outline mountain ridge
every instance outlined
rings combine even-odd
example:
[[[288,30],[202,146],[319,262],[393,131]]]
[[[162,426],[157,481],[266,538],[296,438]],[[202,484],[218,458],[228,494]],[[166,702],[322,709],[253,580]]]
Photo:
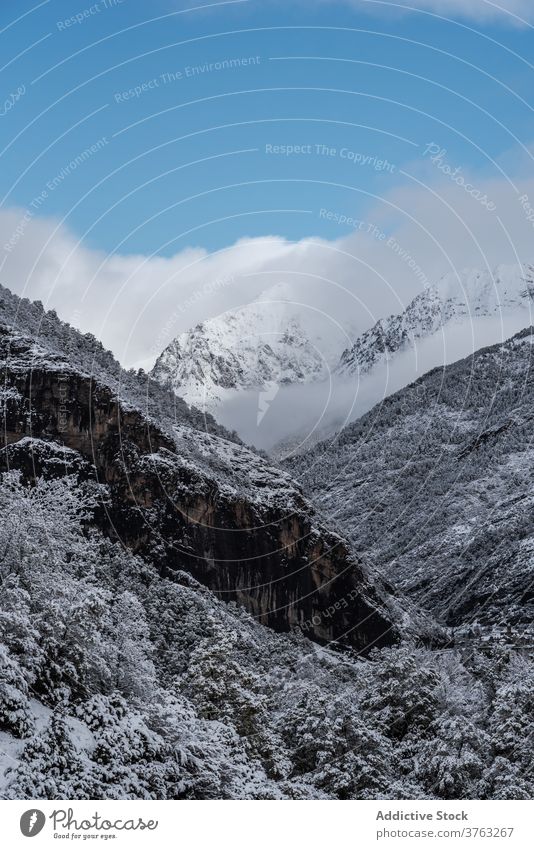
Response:
[[[436,368],[382,402],[335,437],[284,465],[300,480],[318,507],[348,535],[357,551],[364,549],[375,560],[385,578],[446,624],[460,628],[477,619],[488,627],[502,619],[528,630],[532,619],[532,595],[528,589],[532,568],[531,552],[534,528],[531,519],[531,446],[534,440],[534,418],[530,412],[534,398],[533,359],[534,331],[530,326],[503,344],[488,346],[449,366]]]
[[[532,322],[532,295],[534,288],[524,279],[529,274],[519,265],[500,265],[491,271],[471,268],[448,274],[416,295],[402,312],[378,319],[375,324],[354,338],[347,329],[360,323],[363,317],[351,314],[349,303],[344,315],[330,322],[328,309],[313,310],[317,292],[311,292],[308,306],[301,292],[281,283],[262,293],[255,301],[200,324],[176,338],[162,353],[152,371],[153,379],[184,394],[187,401],[215,414],[228,428],[237,431],[246,442],[259,445],[277,458],[292,450],[299,450],[321,432],[326,436],[370,409],[377,401],[406,385],[433,367],[453,362],[484,346],[506,339]],[[341,312],[332,292],[332,316]]]
[[[528,324],[532,322],[531,305],[534,290],[523,276],[522,266],[496,266],[492,272],[470,268],[446,275],[435,284],[426,288],[411,301],[403,312],[378,320],[375,325],[359,337],[352,346],[344,351],[336,371],[342,375],[350,375],[359,372],[369,372],[377,363],[390,360],[396,353],[416,347],[418,341],[436,334],[451,322],[469,320],[524,312],[524,320]]]
[[[4,445],[2,461],[3,468],[33,467],[44,443],[57,445],[58,460],[65,448],[76,451],[87,476],[106,488],[100,519],[106,532],[155,564],[163,574],[183,568],[224,598],[240,602],[263,623],[283,631],[310,622],[309,635],[326,642],[346,634],[346,639],[363,649],[365,644],[396,639],[396,627],[387,608],[387,595],[378,590],[363,565],[354,559],[340,536],[323,528],[319,518],[286,473],[269,465],[257,454],[234,441],[214,423],[214,434],[199,429],[197,413],[158,388],[155,397],[138,406],[141,376],[124,375],[116,363],[98,348],[98,369],[93,368],[95,343],[60,323],[55,315],[42,315],[39,309],[20,304],[19,319],[26,308],[42,330],[39,340],[15,330],[4,322],[0,303],[0,358],[3,377],[1,413]],[[66,335],[66,353],[77,344],[77,362],[71,353],[60,354],[55,350],[56,338]],[[324,617],[339,597],[350,597],[353,604]],[[33,440],[26,462],[16,445],[28,437]],[[163,428],[158,424],[159,398],[163,398]],[[121,381],[129,380],[127,395],[121,392]],[[78,365],[86,359],[91,368],[84,370]],[[52,347],[45,341],[52,336]]]
[[[223,434],[199,431],[195,413],[176,401],[176,419],[172,421],[172,396],[163,395],[164,427],[157,428],[159,397],[137,407],[146,378],[136,375],[126,397],[119,398],[120,379],[107,383],[108,363],[105,354],[93,375],[94,344],[39,313],[38,325],[50,323],[54,347],[0,321],[1,410],[5,441],[0,478],[0,581],[0,793],[7,799],[298,799],[531,798],[534,778],[529,744],[534,670],[514,624],[515,606],[510,605],[511,630],[478,639],[467,627],[454,633],[433,626],[434,642],[413,628],[413,608],[404,595],[384,594],[382,582],[357,571],[364,558],[353,559],[341,536],[320,526],[292,478]],[[213,515],[237,531],[250,555],[251,537],[269,550],[262,567],[280,567],[266,587],[294,609],[300,626],[286,634],[261,626],[261,599],[233,577],[232,593],[220,592],[214,576],[221,564],[223,544],[209,539]],[[471,425],[460,447],[471,455],[514,433],[507,396],[479,434]],[[385,402],[397,427],[402,413],[409,428],[429,398],[411,387],[412,398]],[[291,584],[294,566],[310,577],[314,600],[328,585],[334,592],[312,607],[307,621],[303,583]],[[383,498],[378,483],[386,477],[377,442],[366,459],[374,471],[365,497]],[[339,458],[358,491],[367,486],[361,456],[353,466]],[[493,359],[481,375],[480,393],[495,385]],[[167,553],[149,527],[159,520],[161,537],[177,544]],[[331,558],[315,559],[313,545],[332,546]],[[63,338],[79,347],[75,357],[57,350]],[[293,523],[278,509],[293,498]],[[516,340],[522,365],[530,336]],[[272,537],[279,529],[282,544],[273,561]],[[329,470],[324,466],[317,489],[325,488]],[[349,626],[355,638],[348,646],[343,628]],[[235,561],[236,539],[228,542]],[[345,490],[343,503],[355,510]],[[527,504],[521,521],[532,513]]]
[[[297,303],[290,287],[279,284],[260,294],[254,301],[197,324],[192,330],[182,333],[170,343],[158,358],[150,375],[163,385],[171,387],[190,402],[208,410],[215,410],[229,392],[247,390],[263,390],[273,383],[283,385],[325,378],[326,366],[323,354],[314,344],[313,339],[298,313],[302,305]]]

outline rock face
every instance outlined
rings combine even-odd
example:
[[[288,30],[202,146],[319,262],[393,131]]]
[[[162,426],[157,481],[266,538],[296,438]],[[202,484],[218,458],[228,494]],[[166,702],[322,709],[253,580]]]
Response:
[[[6,325],[0,326],[0,357],[2,380],[0,415],[3,437],[2,468],[18,468],[27,475],[75,473],[97,481],[100,500],[95,519],[108,534],[147,558],[164,574],[169,570],[185,569],[228,602],[234,600],[247,608],[261,622],[283,632],[299,626],[308,636],[321,641],[335,640],[362,650],[396,641],[398,634],[387,596],[349,552],[343,539],[323,527],[291,478],[222,433],[207,433],[195,428],[185,414],[173,424],[165,414],[160,425],[153,414],[132,403],[132,394],[119,396],[113,379],[106,381],[103,367],[96,378],[83,369],[80,357],[61,355],[61,336],[72,340],[74,331],[49,316],[54,332],[39,341]]]

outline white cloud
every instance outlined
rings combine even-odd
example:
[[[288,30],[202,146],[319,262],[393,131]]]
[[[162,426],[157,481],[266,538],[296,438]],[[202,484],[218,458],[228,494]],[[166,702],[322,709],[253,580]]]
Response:
[[[412,182],[391,192],[360,216],[365,218],[364,229],[334,241],[312,238],[293,244],[278,236],[242,240],[213,255],[198,247],[189,248],[170,258],[135,256],[109,256],[79,245],[72,233],[49,219],[33,218],[22,227],[22,234],[8,252],[5,248],[22,222],[24,211],[12,210],[0,212],[0,282],[19,294],[43,301],[64,319],[99,337],[125,365],[150,365],[175,335],[204,319],[251,301],[262,291],[281,281],[291,284],[295,299],[325,316],[331,324],[340,324],[348,339],[367,328],[383,315],[400,312],[423,286],[423,276],[431,282],[450,271],[470,266],[485,268],[534,259],[534,229],[517,197],[525,192],[534,206],[534,180],[515,178],[515,186],[505,179],[482,180],[464,175],[496,204],[496,212],[489,212],[463,188],[441,174],[425,159],[406,168],[428,187]],[[319,206],[309,224],[311,234],[322,231]],[[354,217],[349,195],[343,208],[333,211]],[[366,232],[366,227],[376,225],[376,232]]]
[[[510,337],[524,328],[524,316],[517,314],[492,318],[475,318],[445,327],[442,332],[418,341],[416,347],[399,353],[388,363],[378,363],[370,373],[346,379],[332,375],[323,382],[298,384],[281,387],[262,420],[258,422],[258,391],[236,393],[214,413],[219,422],[231,430],[236,429],[244,441],[269,452],[275,449],[276,453],[282,455],[294,452],[300,444],[309,448],[319,440],[330,436],[350,422],[355,421],[387,397],[432,369],[451,363],[471,354],[477,349]]]

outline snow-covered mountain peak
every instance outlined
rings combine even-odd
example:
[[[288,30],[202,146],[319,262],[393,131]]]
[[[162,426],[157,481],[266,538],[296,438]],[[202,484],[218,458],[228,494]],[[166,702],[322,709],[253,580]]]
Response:
[[[359,372],[368,372],[379,362],[388,361],[397,354],[414,347],[418,340],[426,339],[441,331],[447,326],[465,324],[467,338],[472,322],[478,319],[506,319],[512,326],[507,333],[516,332],[532,322],[533,287],[525,281],[525,269],[520,265],[500,265],[492,271],[470,268],[444,275],[435,285],[427,287],[411,301],[403,312],[378,320],[374,326],[358,337],[352,346],[343,352],[337,371],[341,376]]]
[[[262,390],[275,383],[281,385],[305,382],[323,378],[327,370],[325,355],[317,343],[319,320],[314,316],[310,318],[296,298],[290,285],[282,282],[266,290],[251,303],[204,321],[191,330],[180,334],[163,352],[156,362],[152,374],[157,381],[171,386],[189,402],[207,409],[212,409],[231,392],[247,390]]]
[[[162,384],[172,388],[189,403],[212,413],[227,429],[237,431],[245,441],[270,450],[275,443],[292,444],[308,443],[311,434],[326,433],[433,368],[458,360],[479,348],[500,342],[533,323],[526,268],[501,265],[492,271],[467,268],[446,275],[419,293],[401,313],[380,318],[371,328],[357,336],[348,330],[349,325],[365,321],[353,303],[345,302],[342,311],[337,289],[320,299],[314,286],[294,277],[267,277],[269,284],[255,300],[207,320],[179,336],[163,351],[151,375]],[[353,381],[354,374],[366,379]]]
[[[463,308],[472,314],[489,314],[526,306],[529,299],[525,277],[525,273],[521,266],[515,265],[500,265],[491,271],[472,268],[463,269],[460,273],[453,272],[446,275],[440,279],[435,288],[438,296],[443,303],[454,302],[459,309]]]

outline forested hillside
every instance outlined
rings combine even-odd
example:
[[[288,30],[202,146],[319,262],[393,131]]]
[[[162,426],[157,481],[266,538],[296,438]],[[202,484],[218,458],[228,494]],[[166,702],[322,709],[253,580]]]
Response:
[[[451,650],[431,651],[409,643],[375,652],[369,659],[321,648],[301,635],[283,636],[259,625],[239,607],[222,603],[183,571],[164,579],[150,565],[89,528],[95,495],[69,476],[24,487],[16,473],[4,475],[0,488],[0,579],[3,585],[0,600],[0,734],[3,798],[160,798],[297,798],[531,798],[534,779],[529,740],[534,682],[534,665],[528,660],[499,647],[462,656]]]
[[[288,465],[321,509],[349,535],[357,551],[365,551],[386,578],[449,626],[480,624],[492,628],[530,628],[533,615],[534,587],[534,469],[533,465],[534,409],[533,330],[520,333],[507,343],[478,351],[475,355],[444,369],[436,369],[374,408],[368,415]]]
[[[63,366],[95,379],[111,387],[121,401],[145,412],[148,417],[153,416],[160,427],[170,430],[176,422],[199,428],[240,443],[236,434],[231,434],[216,423],[212,416],[187,405],[183,400],[154,381],[141,371],[123,369],[110,351],[105,349],[91,333],[82,334],[68,323],[61,321],[53,310],[45,310],[41,302],[19,297],[0,284],[0,324],[16,334],[31,338],[41,350],[44,359],[51,363],[58,362]]]
[[[344,539],[317,516],[290,475],[273,467],[212,424],[208,434],[185,404],[164,392],[149,411],[141,402],[142,376],[125,375],[91,337],[82,337],[39,308],[5,294],[0,344],[2,359],[2,433],[0,489],[0,782],[4,798],[304,799],[397,798],[531,798],[534,787],[529,738],[534,682],[534,665],[525,651],[503,639],[463,639],[420,613],[409,598],[379,579],[366,551],[357,558]],[[516,396],[511,374],[523,374],[529,335],[504,348],[507,391],[482,435],[472,433],[455,456],[468,458],[514,430],[500,420]],[[347,455],[324,467],[315,487],[320,502],[327,474],[345,469],[344,507],[355,516],[352,492],[361,480]],[[393,474],[395,451],[407,450],[381,439],[374,447],[375,482],[394,484],[385,467],[375,467],[382,447]],[[495,380],[496,353],[489,353],[472,415]],[[407,401],[397,412],[392,400],[389,428],[414,419]],[[436,467],[436,456],[420,457],[421,468]],[[407,395],[417,407],[420,392],[411,389]],[[449,393],[459,391],[456,377]],[[368,551],[378,561],[376,545]]]
[[[0,360],[3,376],[1,415],[5,448],[0,455],[0,470],[20,469],[28,480],[62,473],[60,458],[65,448],[76,453],[79,478],[98,484],[99,507],[94,520],[106,535],[145,557],[163,576],[183,568],[227,601],[236,600],[262,622],[284,632],[305,622],[311,636],[324,641],[339,639],[358,648],[394,643],[399,637],[397,604],[364,565],[356,560],[342,538],[326,529],[289,475],[272,466],[254,452],[233,441],[224,430],[215,425],[215,433],[205,431],[211,424],[166,390],[156,393],[150,405],[141,394],[143,376],[127,375],[97,343],[22,301],[15,317],[16,325],[0,324]],[[327,618],[322,613],[350,595],[351,605],[337,605]],[[31,321],[36,310],[42,316],[35,327]],[[119,380],[109,375],[115,365]],[[122,393],[123,378],[130,389]],[[23,324],[26,309],[31,317]]]

